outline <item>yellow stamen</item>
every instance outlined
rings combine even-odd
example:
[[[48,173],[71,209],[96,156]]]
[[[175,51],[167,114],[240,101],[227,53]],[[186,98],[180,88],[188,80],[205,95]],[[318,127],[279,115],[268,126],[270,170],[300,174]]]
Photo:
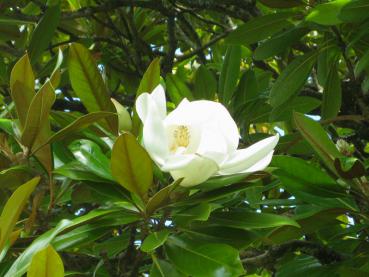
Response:
[[[188,127],[183,125],[179,125],[174,131],[173,133],[174,141],[173,145],[171,147],[171,151],[175,151],[180,147],[186,147],[189,145],[190,139],[190,133]]]

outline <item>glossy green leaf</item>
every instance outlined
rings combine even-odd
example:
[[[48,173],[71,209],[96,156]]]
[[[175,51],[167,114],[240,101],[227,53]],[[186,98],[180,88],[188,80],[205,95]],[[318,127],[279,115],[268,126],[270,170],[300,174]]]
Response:
[[[326,119],[333,118],[338,114],[341,107],[342,96],[341,87],[341,80],[339,76],[339,72],[337,66],[338,65],[332,65],[328,75],[324,86],[322,106],[321,113],[322,119]]]
[[[60,5],[54,5],[48,7],[45,12],[43,16],[38,23],[31,36],[30,43],[28,48],[30,56],[31,61],[34,63],[41,56],[43,52],[49,45],[53,37],[55,31],[59,23],[60,17],[61,9]]]
[[[83,130],[89,126],[95,123],[104,118],[110,117],[115,115],[114,113],[108,112],[94,112],[87,114],[77,118],[77,119],[68,125],[51,136],[45,143],[46,144],[50,144],[56,141],[58,141],[62,140],[68,136],[72,134]]]
[[[345,196],[344,188],[340,187],[334,179],[320,169],[308,163],[308,162],[298,158],[286,156],[274,156],[272,162],[271,166],[279,168],[272,173],[276,175],[283,181],[287,181],[284,184],[291,193],[295,193],[297,191],[301,191],[324,197],[336,197]]]
[[[365,175],[366,174],[366,170],[364,165],[361,161],[354,157],[343,157],[335,159],[334,164],[335,167],[339,175],[344,178],[349,179],[358,178]]]
[[[171,102],[172,102],[177,105],[180,103],[183,98],[187,98],[188,100],[192,100],[193,98],[192,94],[187,85],[181,80],[179,76],[172,74],[168,74],[166,77],[167,92],[169,95]]]
[[[26,272],[29,265],[34,254],[40,250],[46,247],[53,241],[56,236],[62,232],[66,232],[71,230],[83,224],[89,223],[97,219],[113,213],[117,211],[116,209],[114,210],[95,210],[91,212],[86,215],[78,217],[72,220],[68,220],[64,219],[59,222],[54,228],[49,230],[36,238],[22,253],[12,264],[7,272],[3,277],[21,277]]]
[[[141,94],[145,92],[150,93],[159,85],[160,81],[160,60],[161,59],[157,58],[152,61],[147,69],[144,74],[142,78],[136,93],[136,98]],[[136,112],[134,112],[132,120],[133,128],[132,133],[134,134],[138,134],[140,127],[140,120]]]
[[[205,67],[207,66],[201,65],[200,66],[197,70],[195,75],[194,88],[194,98],[198,99],[202,99],[213,100],[215,96],[215,94],[217,90],[217,83],[215,78],[212,72]]]
[[[187,208],[176,213],[173,218],[176,224],[181,225],[186,225],[192,221],[195,220],[200,221],[204,221],[208,220],[209,217],[211,212],[211,206],[207,203],[201,203],[193,207]]]
[[[241,46],[228,46],[225,56],[220,75],[219,80],[218,94],[223,103],[226,104],[230,101],[236,88],[238,77],[240,71],[241,55]]]
[[[335,158],[339,158],[343,156],[338,150],[335,145],[330,139],[328,135],[325,130],[321,127],[319,123],[299,113],[294,113],[293,119],[296,126],[304,138],[305,138],[328,167],[335,172],[335,167],[334,169],[333,163]]]
[[[269,7],[274,8],[290,8],[304,5],[304,2],[300,0],[259,0],[261,3]]]
[[[32,101],[34,94],[35,79],[29,59],[28,55],[26,53],[14,66],[11,72],[10,81],[11,95],[16,107],[16,109],[21,126],[23,127],[26,121],[28,109]]]
[[[96,173],[92,172],[89,168],[78,161],[73,161],[59,167],[53,171],[54,174],[61,175],[69,178],[72,180],[86,181],[99,182],[106,182],[106,179],[98,176]]]
[[[115,107],[116,111],[118,115],[118,130],[121,132],[128,132],[132,130],[132,122],[131,117],[127,109],[117,101],[115,99],[111,99]]]
[[[270,102],[273,107],[279,106],[284,104],[289,98],[297,94],[302,87],[305,83],[310,73],[312,68],[316,61],[317,55],[317,51],[313,51],[296,58],[290,63],[284,70],[278,78],[272,87],[270,94]]]
[[[141,251],[146,252],[151,252],[157,248],[163,245],[167,239],[170,233],[169,230],[161,230],[163,231],[154,232],[147,236],[140,247]]]
[[[233,44],[251,44],[267,38],[277,32],[286,27],[291,25],[288,19],[289,19],[295,14],[291,12],[281,12],[279,13],[275,13],[253,18],[246,23],[240,26],[227,37],[227,42]]]
[[[248,230],[257,229],[269,228],[283,226],[288,225],[292,226],[299,227],[299,224],[294,220],[288,217],[274,214],[266,213],[265,212],[261,213],[251,212],[245,210],[237,210],[226,212],[213,212],[210,218],[210,222],[218,225]]]
[[[97,144],[89,140],[80,140],[75,142],[69,147],[77,160],[86,167],[89,171],[106,180],[115,181],[114,180],[111,174],[111,170],[109,158],[105,156],[105,155]]]
[[[254,56],[255,60],[263,60],[279,54],[286,50],[303,36],[309,32],[309,29],[296,27],[287,30],[281,33],[275,35],[261,44],[255,49]]]
[[[32,172],[28,167],[23,165],[18,165],[20,166],[14,166],[0,171],[0,188],[7,189],[14,189],[21,185],[32,178]]]
[[[69,52],[69,58],[68,69],[72,87],[75,92],[89,112],[105,111],[110,112],[115,112],[114,106],[110,100],[110,97],[102,77],[89,50],[82,45],[74,42],[70,47]],[[107,118],[108,125],[111,132],[116,133],[118,124],[117,118]]]
[[[245,104],[256,99],[259,93],[258,83],[256,78],[255,73],[252,69],[250,69],[245,72],[242,75],[238,84],[237,91],[236,89],[233,102],[237,115],[237,111],[240,110],[244,109]]]
[[[28,199],[38,183],[39,183],[40,179],[38,176],[19,187],[12,195],[8,200],[5,205],[2,211],[0,219],[0,250],[3,248],[15,226]]]
[[[61,258],[51,245],[50,245],[44,249],[37,252],[32,258],[30,266],[27,272],[27,277],[64,277],[64,267],[63,262]]]
[[[359,60],[356,64],[354,71],[355,76],[358,77],[365,71],[369,69],[369,51],[366,51],[362,57]]]
[[[149,215],[153,214],[156,210],[165,205],[170,204],[171,200],[170,196],[172,192],[180,183],[183,179],[181,178],[171,184],[165,187],[156,193],[150,198],[149,199],[146,206],[146,214]]]
[[[21,139],[22,144],[26,146],[30,149],[34,147],[38,147],[43,142],[39,139],[37,142],[37,138],[41,138],[40,136],[43,131],[49,126],[49,119],[48,119],[51,108],[56,98],[54,90],[50,82],[46,82],[37,94],[33,98],[28,111],[26,120],[24,128]]]
[[[172,264],[165,260],[154,258],[153,259],[153,263],[150,272],[150,277],[183,277],[187,276],[183,274],[179,272]]]
[[[313,110],[321,105],[321,101],[315,98],[306,96],[297,96],[299,97],[294,97],[290,99],[283,105],[275,107],[271,112],[270,116],[270,120],[273,121],[288,121],[292,118],[294,110],[296,112],[303,113],[307,113]]]
[[[343,6],[349,2],[349,0],[337,0],[329,2],[321,4],[320,4],[314,7],[310,13],[306,16],[306,20],[309,21],[317,23],[321,25],[327,25],[327,26],[340,24],[342,22],[339,18],[338,16]]]
[[[364,20],[369,17],[369,1],[367,0],[358,0],[354,1],[348,1],[348,2],[341,10],[339,16],[339,18],[346,22],[356,22]]]
[[[118,137],[113,147],[111,158],[111,165],[113,177],[124,187],[128,190],[137,194],[143,197],[151,185],[153,178],[153,167],[151,159],[145,150],[137,141],[133,135],[125,133]]]
[[[236,277],[241,276],[244,272],[237,250],[225,244],[217,244],[203,243],[200,241],[187,241],[174,237],[169,237],[165,246],[165,251],[172,263],[180,270],[188,275],[200,277],[217,276],[223,276]]]

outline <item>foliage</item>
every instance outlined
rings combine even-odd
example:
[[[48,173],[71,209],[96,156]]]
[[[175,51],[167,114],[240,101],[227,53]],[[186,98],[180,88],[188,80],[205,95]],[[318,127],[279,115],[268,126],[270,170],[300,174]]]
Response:
[[[368,180],[369,154],[369,0],[308,1],[302,0],[176,0],[101,1],[97,0],[53,0],[13,1],[5,0],[0,3],[0,237],[0,276],[153,276],[295,276],[300,273],[309,276],[369,276],[369,184]],[[145,92],[150,92],[160,83],[166,87],[169,111],[184,98],[215,100],[225,104],[240,128],[242,148],[270,135],[280,133],[281,137],[270,167],[262,172],[214,177],[195,187],[186,188],[157,168],[141,145],[142,127],[134,106],[135,98]]]

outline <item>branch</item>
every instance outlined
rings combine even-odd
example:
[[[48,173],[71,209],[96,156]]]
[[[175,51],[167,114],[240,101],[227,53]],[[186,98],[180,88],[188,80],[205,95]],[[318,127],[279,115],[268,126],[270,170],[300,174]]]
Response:
[[[175,52],[177,48],[177,42],[175,32],[175,16],[172,15],[168,17],[167,22],[168,42],[168,50],[166,55],[162,61],[162,66],[163,74],[164,76],[172,71],[174,59],[175,57]]]
[[[245,257],[241,260],[244,265],[248,266],[265,267],[269,267],[273,268],[277,260],[281,257],[288,252],[293,252],[299,249],[307,252],[311,255],[318,259],[322,264],[328,264],[340,261],[344,260],[343,259],[342,255],[327,247],[319,244],[308,241],[298,240],[294,240],[277,246],[273,246],[265,252],[260,254],[258,253],[252,253],[251,258],[248,253],[243,254]]]
[[[193,50],[193,51],[176,57],[176,61],[177,63],[185,60],[203,51],[214,44],[221,39],[222,39],[228,35],[228,33],[232,31],[232,29],[226,29],[223,34],[222,32],[220,35],[216,36],[210,40],[210,41],[198,48]]]

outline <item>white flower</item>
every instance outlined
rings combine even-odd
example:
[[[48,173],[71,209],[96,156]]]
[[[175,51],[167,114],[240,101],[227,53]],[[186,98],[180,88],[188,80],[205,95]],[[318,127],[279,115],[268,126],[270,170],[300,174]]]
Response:
[[[225,107],[220,103],[204,100],[190,102],[186,99],[182,100],[178,107],[167,115],[165,93],[163,88],[160,84],[151,94],[143,93],[137,98],[136,105],[137,112],[143,123],[143,144],[151,157],[162,171],[169,172],[174,179],[184,178],[180,185],[190,187],[201,183],[214,175],[227,175],[239,173],[248,173],[263,170],[271,161],[274,149],[279,139],[278,135],[264,139],[245,149],[237,150],[239,139],[239,132],[236,124]]]

